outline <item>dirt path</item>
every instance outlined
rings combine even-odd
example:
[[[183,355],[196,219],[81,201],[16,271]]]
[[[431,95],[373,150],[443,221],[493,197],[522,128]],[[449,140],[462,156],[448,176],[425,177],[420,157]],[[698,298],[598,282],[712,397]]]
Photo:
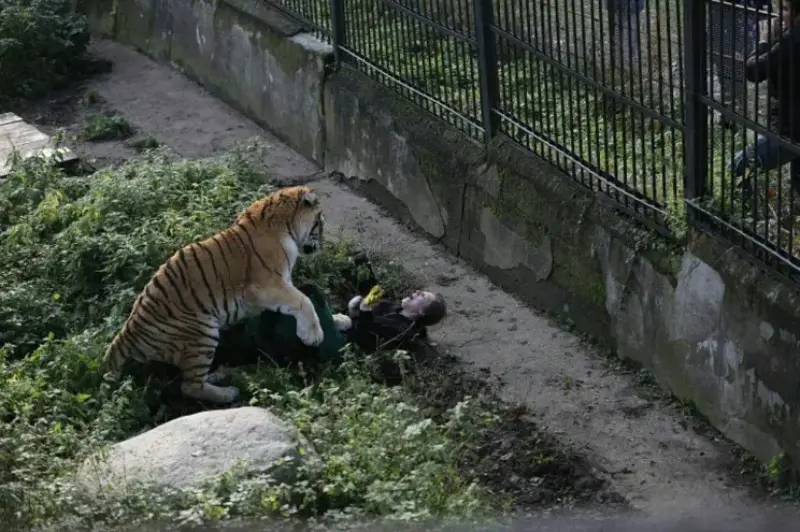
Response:
[[[585,346],[578,337],[559,328],[444,251],[405,230],[381,212],[379,208],[333,182],[321,181],[314,185],[325,197],[326,215],[334,233],[338,230],[377,252],[385,249],[416,273],[428,286],[445,294],[453,313],[444,327],[433,332],[434,338],[465,362],[487,368],[503,379],[505,399],[527,403],[535,409],[541,425],[585,452],[614,487],[638,509],[672,518],[685,513],[705,519],[715,515],[740,524],[750,519],[749,530],[758,530],[773,503],[758,499],[729,473],[737,467],[729,445],[695,431],[674,407],[644,398],[634,377],[611,370],[601,357]],[[94,82],[92,88],[136,126],[186,156],[212,155],[229,147],[232,143],[258,134],[274,147],[274,154],[265,164],[273,174],[286,177],[310,174],[318,169],[251,122],[170,68],[156,64],[133,51],[111,42],[98,43],[97,50],[114,62],[114,74]],[[112,146],[81,147],[102,158]]]

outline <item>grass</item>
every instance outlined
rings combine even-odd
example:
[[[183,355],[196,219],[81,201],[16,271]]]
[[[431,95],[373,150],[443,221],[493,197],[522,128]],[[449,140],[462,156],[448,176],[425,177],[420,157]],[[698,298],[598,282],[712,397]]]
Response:
[[[122,140],[127,139],[134,135],[135,131],[133,127],[124,116],[113,114],[115,115],[95,115],[88,117],[80,135],[82,140],[95,142],[99,141]],[[142,141],[147,142],[149,137],[144,137]],[[149,146],[142,144],[143,149]]]
[[[70,0],[0,0],[0,73],[0,111],[18,99],[42,96],[52,89],[62,87],[83,76],[107,69],[108,65],[89,56],[87,49],[90,37],[88,24],[86,17],[75,13]]]
[[[151,135],[145,135],[140,137],[134,138],[129,141],[129,146],[133,148],[137,153],[141,153],[145,151],[150,150],[157,148],[160,144],[156,138]]]
[[[88,90],[85,96],[85,101],[87,105],[94,105],[102,101],[102,98],[99,93],[95,90]]]
[[[444,358],[417,365],[398,352],[366,357],[353,352],[313,373],[262,366],[238,369],[233,380],[244,392],[243,402],[265,406],[296,427],[315,447],[320,458],[302,466],[294,483],[282,484],[265,475],[244,479],[236,470],[196,490],[172,493],[156,492],[131,486],[124,496],[91,497],[70,483],[70,476],[82,460],[109,445],[195,409],[170,401],[170,375],[148,366],[138,366],[118,385],[102,382],[101,354],[129,311],[133,299],[157,266],[178,247],[228,225],[238,211],[273,187],[262,182],[258,161],[263,160],[263,144],[244,144],[219,159],[177,161],[158,148],[114,169],[106,169],[84,177],[69,177],[49,163],[35,159],[17,162],[0,189],[0,320],[4,344],[0,350],[0,515],[6,529],[66,529],[158,520],[176,523],[271,515],[337,520],[371,516],[410,521],[431,516],[467,518],[519,507],[617,499],[592,475],[590,466],[536,428],[521,409],[500,403],[485,383],[464,374]],[[339,309],[353,292],[341,276],[356,248],[345,241],[328,245],[321,255],[298,264],[295,279],[314,282],[329,294],[331,304]],[[389,293],[398,294],[409,287],[409,275],[385,262],[376,262],[377,273]]]

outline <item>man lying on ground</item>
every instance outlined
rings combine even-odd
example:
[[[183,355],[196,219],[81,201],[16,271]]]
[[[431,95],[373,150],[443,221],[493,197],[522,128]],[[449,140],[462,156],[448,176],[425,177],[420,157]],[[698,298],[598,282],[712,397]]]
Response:
[[[320,346],[306,346],[296,337],[296,322],[294,317],[268,311],[222,333],[211,372],[220,366],[236,366],[254,364],[260,360],[282,367],[301,362],[306,366],[338,358],[346,344],[353,344],[363,353],[401,349],[414,353],[427,343],[427,328],[441,322],[446,315],[446,306],[442,295],[417,289],[399,302],[381,298],[384,292],[377,284],[366,297],[358,295],[351,299],[346,314],[334,314],[320,290],[314,285],[297,286],[313,303],[325,335]]]
[[[428,291],[416,290],[399,302],[381,298],[383,290],[376,284],[366,298],[359,295],[352,298],[348,305],[348,315],[338,314],[332,316],[339,331],[345,333],[348,342],[357,345],[362,352],[370,353],[379,350],[390,350],[407,348],[408,343],[416,339],[427,340],[427,327],[435,325],[442,321],[446,315],[446,305],[442,296]]]

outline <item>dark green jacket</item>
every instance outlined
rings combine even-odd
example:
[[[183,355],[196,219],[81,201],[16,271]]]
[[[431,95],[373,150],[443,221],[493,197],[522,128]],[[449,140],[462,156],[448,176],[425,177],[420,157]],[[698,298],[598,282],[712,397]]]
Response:
[[[259,359],[269,363],[274,362],[282,368],[298,360],[309,361],[327,361],[339,357],[341,349],[346,345],[346,338],[338,330],[333,321],[333,312],[320,291],[314,285],[304,285],[297,288],[311,299],[320,321],[324,334],[322,345],[315,347],[306,346],[296,336],[296,320],[293,316],[281,314],[277,312],[264,312],[222,333],[212,369],[218,365],[236,366],[256,363]]]

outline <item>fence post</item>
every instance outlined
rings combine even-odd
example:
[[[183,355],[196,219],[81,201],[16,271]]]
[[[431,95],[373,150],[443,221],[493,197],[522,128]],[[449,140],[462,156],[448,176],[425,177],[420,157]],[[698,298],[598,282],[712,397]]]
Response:
[[[684,100],[685,125],[684,140],[685,174],[685,199],[690,200],[704,196],[708,172],[708,159],[709,153],[708,138],[709,134],[708,127],[709,118],[707,105],[702,101],[708,94],[707,63],[708,47],[706,29],[708,0],[684,0],[684,61],[686,76],[686,82]],[[688,206],[689,222],[693,220],[694,211]]]
[[[331,14],[331,35],[332,45],[334,49],[334,57],[337,68],[340,64],[342,59],[341,47],[346,44],[345,4],[346,0],[330,0]]]
[[[494,22],[493,0],[473,0],[476,25],[476,38],[478,50],[478,61],[481,99],[482,105],[482,120],[484,128],[484,140],[488,143],[495,135],[499,128],[499,116],[492,111],[499,106],[498,60],[495,43],[495,35],[491,28]]]

